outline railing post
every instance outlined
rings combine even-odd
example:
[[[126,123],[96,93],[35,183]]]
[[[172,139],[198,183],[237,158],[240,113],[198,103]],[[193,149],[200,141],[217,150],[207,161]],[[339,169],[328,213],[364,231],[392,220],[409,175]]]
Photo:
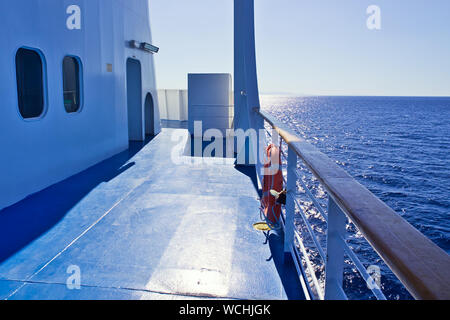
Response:
[[[327,246],[326,276],[325,283],[325,300],[342,300],[347,298],[342,288],[343,282],[344,258],[344,246],[342,242],[344,238],[347,219],[345,215],[333,199],[329,195],[328,212]]]
[[[285,258],[291,256],[291,248],[293,244],[294,240],[294,226],[295,204],[294,199],[297,189],[297,177],[296,173],[297,167],[297,155],[293,149],[289,145],[288,152],[287,175],[287,188],[286,188],[288,195],[286,201],[286,208],[285,206],[286,214],[285,229],[284,250],[284,254]]]

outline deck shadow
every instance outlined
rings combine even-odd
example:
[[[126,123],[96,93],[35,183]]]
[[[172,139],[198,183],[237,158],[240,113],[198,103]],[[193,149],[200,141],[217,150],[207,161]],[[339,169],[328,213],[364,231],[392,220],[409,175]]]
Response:
[[[257,192],[259,197],[263,196],[262,195],[262,190],[259,188],[257,175],[256,172],[256,167],[254,166],[248,166],[235,164],[235,169],[241,173],[247,176],[251,181],[253,185],[253,186]]]
[[[278,235],[271,233],[268,238],[268,241],[271,253],[272,254],[271,259],[275,265],[277,271],[284,288],[286,295],[289,300],[305,300],[305,297],[301,288],[302,288],[297,272],[294,261],[290,255],[285,255],[284,250],[284,242],[283,235]]]
[[[32,242],[48,231],[64,218],[67,213],[88,194],[100,184],[111,180],[120,175],[135,165],[134,162],[127,162],[132,158],[155,137],[149,135],[144,142],[130,142],[129,149],[97,164],[80,173],[66,179],[32,195],[17,203],[0,211],[0,263],[6,260]]]
[[[161,119],[161,124],[162,128],[177,129],[188,129],[188,121],[170,120]]]

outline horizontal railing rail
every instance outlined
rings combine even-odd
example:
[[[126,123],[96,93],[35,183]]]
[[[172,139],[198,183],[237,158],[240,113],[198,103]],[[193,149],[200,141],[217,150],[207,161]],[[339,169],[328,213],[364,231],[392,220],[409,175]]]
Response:
[[[401,217],[392,209],[353,178],[333,161],[315,147],[301,138],[265,111],[254,109],[255,112],[265,120],[287,145],[289,154],[282,153],[287,165],[287,175],[286,182],[288,194],[284,220],[285,236],[285,252],[302,256],[305,262],[306,269],[296,260],[297,269],[305,275],[313,285],[308,287],[308,293],[314,292],[319,299],[347,299],[343,288],[344,255],[347,254],[364,280],[370,281],[371,277],[361,262],[348,245],[346,239],[346,220],[349,219],[358,229],[367,241],[415,299],[450,299],[450,256]],[[297,180],[327,224],[327,244],[326,255],[297,199]],[[325,280],[324,289],[321,288],[311,262],[303,245],[301,237],[294,225],[295,207],[299,212],[310,237],[315,245],[320,258],[325,261]],[[307,167],[328,193],[328,210],[327,215],[312,193],[296,172],[298,158]],[[377,299],[386,299],[380,288],[374,286],[370,288]],[[297,240],[298,246],[294,245]]]

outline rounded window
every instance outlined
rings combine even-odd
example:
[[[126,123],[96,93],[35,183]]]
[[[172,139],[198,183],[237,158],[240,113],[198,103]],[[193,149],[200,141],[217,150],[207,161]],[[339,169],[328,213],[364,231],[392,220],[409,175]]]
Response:
[[[80,64],[78,59],[74,57],[70,56],[66,56],[63,61],[63,87],[64,103],[65,109],[67,113],[74,113],[79,111],[81,107],[81,93],[80,86],[81,88]]]
[[[16,72],[19,110],[21,115],[24,119],[37,118],[43,114],[45,102],[45,94],[43,62],[40,54],[35,50],[24,48],[20,48],[16,54]]]

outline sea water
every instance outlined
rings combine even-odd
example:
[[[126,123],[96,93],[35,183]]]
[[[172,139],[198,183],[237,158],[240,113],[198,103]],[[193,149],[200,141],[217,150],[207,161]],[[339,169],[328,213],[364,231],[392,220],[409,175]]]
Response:
[[[439,97],[299,97],[262,96],[261,101],[262,108],[284,123],[328,156],[426,236],[448,253],[450,252],[450,98]],[[382,272],[382,288],[388,299],[407,299],[411,297],[355,228],[355,236],[349,236],[349,243],[366,267],[373,264],[380,265]],[[346,265],[344,286],[351,299],[372,298],[365,283],[358,275],[350,260],[346,259]],[[313,211],[307,212],[321,241],[325,241],[326,225]],[[326,207],[326,194],[322,187],[313,182],[308,184]],[[305,210],[309,211],[311,206],[306,201],[301,203]],[[317,266],[317,275],[323,277],[323,267]]]

